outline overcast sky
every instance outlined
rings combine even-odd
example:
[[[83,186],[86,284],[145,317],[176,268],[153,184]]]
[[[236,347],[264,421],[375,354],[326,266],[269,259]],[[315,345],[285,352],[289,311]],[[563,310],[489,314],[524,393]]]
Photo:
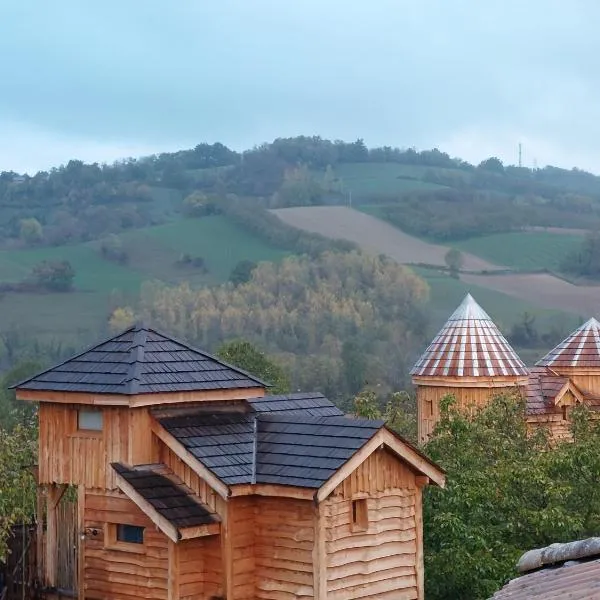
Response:
[[[0,170],[33,171],[59,165],[72,158],[99,162],[193,146],[202,141],[219,141],[239,150],[279,137],[303,134],[349,140],[362,137],[367,144],[440,149],[474,162],[491,155],[516,163],[518,142],[523,142],[524,164],[576,166],[600,173],[599,34],[600,2],[596,0],[107,0],[0,0]]]

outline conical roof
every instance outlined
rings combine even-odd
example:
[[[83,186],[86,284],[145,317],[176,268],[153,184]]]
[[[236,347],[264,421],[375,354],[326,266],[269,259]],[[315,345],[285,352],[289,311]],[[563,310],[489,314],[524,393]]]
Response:
[[[264,388],[266,384],[249,373],[230,365],[211,355],[172,338],[154,329],[138,324],[39,374],[13,386],[18,389],[131,395],[162,392],[200,391],[248,388]]]
[[[596,368],[600,367],[600,324],[595,318],[591,318],[572,333],[545,356],[535,364],[539,366],[558,367],[579,367]]]
[[[411,371],[411,375],[429,377],[522,377],[528,375],[528,370],[491,319],[469,293],[463,300],[419,359]]]

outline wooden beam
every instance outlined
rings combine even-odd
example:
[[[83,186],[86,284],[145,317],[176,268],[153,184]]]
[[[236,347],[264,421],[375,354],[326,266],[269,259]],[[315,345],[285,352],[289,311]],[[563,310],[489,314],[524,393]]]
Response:
[[[254,495],[260,496],[294,498],[304,500],[313,500],[315,491],[314,488],[301,488],[293,486],[278,485],[272,484],[240,484],[230,486],[231,493],[231,497]]]
[[[205,480],[214,491],[216,491],[225,501],[229,496],[229,488],[189,452],[181,443],[156,422],[152,422],[152,432],[176,455],[196,473],[201,478]]]
[[[179,529],[180,540],[184,540],[197,538],[220,534],[221,530],[220,522],[192,527],[182,528]]]
[[[386,447],[412,468],[421,474],[426,476],[433,482],[441,487],[445,486],[445,475],[436,465],[421,455],[411,447],[386,429],[382,428],[339,469],[318,491],[316,495],[317,502],[321,502],[330,495],[337,486],[342,482],[379,447]]]
[[[417,481],[417,488],[415,496],[415,521],[416,543],[416,562],[415,566],[417,581],[417,600],[425,600],[424,581],[424,551],[423,528],[423,507],[422,500],[424,483],[420,485],[421,482]]]
[[[85,600],[85,548],[86,540],[84,532],[85,526],[85,486],[81,484],[77,486],[77,586],[78,600]]]
[[[171,524],[168,520],[158,513],[154,507],[135,490],[131,484],[124,479],[120,474],[116,473],[116,480],[119,487],[127,496],[170,540],[176,543],[179,539],[179,535],[176,527]]]
[[[46,552],[45,575],[46,585],[50,587],[55,587],[56,583],[57,567],[56,563],[57,551],[57,530],[58,526],[57,517],[57,507],[67,487],[66,485],[59,485],[53,484],[47,488],[47,520],[46,543]]]
[[[234,598],[233,592],[234,588],[233,583],[233,558],[231,533],[231,526],[233,522],[232,513],[232,503],[227,503],[222,517],[221,530],[221,552],[222,566],[223,588],[223,596],[227,599]]]
[[[179,572],[180,568],[179,561],[179,548],[177,544],[171,540],[169,540],[168,551],[168,585],[167,596],[168,600],[179,600],[180,596],[179,589]]]
[[[509,377],[499,375],[494,377],[442,377],[420,376],[413,376],[412,380],[414,385],[421,386],[428,386],[446,388],[505,388],[523,386],[527,385],[529,376]]]
[[[66,404],[80,404],[104,406],[120,406],[139,407],[172,404],[187,404],[192,402],[238,400],[263,397],[266,392],[264,388],[250,388],[226,389],[202,391],[158,393],[152,393],[132,395],[112,394],[99,394],[76,392],[64,392],[22,389],[16,389],[16,395],[18,399],[26,401],[46,402]]]
[[[38,582],[42,583],[44,579],[43,565],[44,549],[44,504],[46,503],[45,488],[44,486],[38,486],[36,498],[36,539],[36,578]]]
[[[312,557],[313,567],[313,590],[314,600],[326,600],[327,596],[327,563],[326,538],[325,504],[315,504],[313,511],[314,537],[314,541]]]

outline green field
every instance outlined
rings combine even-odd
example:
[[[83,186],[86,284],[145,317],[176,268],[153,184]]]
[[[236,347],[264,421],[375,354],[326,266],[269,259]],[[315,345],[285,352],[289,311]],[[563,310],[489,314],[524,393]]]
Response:
[[[475,299],[489,315],[505,334],[515,323],[521,320],[523,313],[527,312],[535,317],[537,325],[540,331],[548,330],[552,326],[559,326],[565,330],[565,335],[580,324],[580,316],[557,310],[544,309],[513,297],[485,288],[466,284],[461,281],[435,270],[420,268],[413,268],[417,273],[426,280],[430,287],[430,299],[429,303],[432,313],[431,329],[430,334],[434,335],[464,298],[467,293],[471,293]]]
[[[451,245],[463,251],[476,255],[493,263],[521,270],[535,270],[540,269],[559,270],[562,261],[566,255],[580,247],[583,236],[560,234],[549,232],[523,232],[509,233],[489,235],[451,243]]]
[[[345,194],[352,193],[352,200],[360,202],[374,195],[388,196],[412,190],[423,190],[442,189],[444,186],[422,181],[427,168],[423,167],[390,163],[342,163],[336,167],[335,174],[342,179],[343,190]]]
[[[129,259],[125,266],[106,260],[99,254],[99,242],[58,247],[0,251],[0,282],[18,282],[24,280],[35,265],[44,260],[68,260],[76,271],[74,293],[7,293],[0,295],[0,328],[18,327],[24,330],[35,331],[37,337],[52,337],[68,339],[91,332],[93,338],[107,321],[112,303],[134,300],[142,283],[149,280],[158,280],[171,284],[188,281],[193,285],[217,284],[227,281],[232,270],[239,261],[246,259],[257,262],[280,260],[291,253],[267,245],[258,237],[242,229],[223,216],[214,216],[201,219],[180,219],[164,225],[131,231],[120,236]],[[203,258],[209,273],[202,273],[198,268],[176,265],[182,253]]]

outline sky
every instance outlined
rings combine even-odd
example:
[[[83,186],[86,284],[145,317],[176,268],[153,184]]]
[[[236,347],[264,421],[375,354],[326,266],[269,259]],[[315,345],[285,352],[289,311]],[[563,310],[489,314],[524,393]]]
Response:
[[[434,147],[475,163],[491,155],[515,165],[521,142],[524,166],[580,167],[600,174],[600,72],[598,68],[600,1],[591,0],[112,0],[93,2],[72,0],[0,0],[0,169],[31,173],[63,164],[72,158],[101,162],[191,147],[201,142],[221,142],[239,151],[281,136],[312,135],[351,141],[362,137],[369,146],[385,145],[426,149]]]

